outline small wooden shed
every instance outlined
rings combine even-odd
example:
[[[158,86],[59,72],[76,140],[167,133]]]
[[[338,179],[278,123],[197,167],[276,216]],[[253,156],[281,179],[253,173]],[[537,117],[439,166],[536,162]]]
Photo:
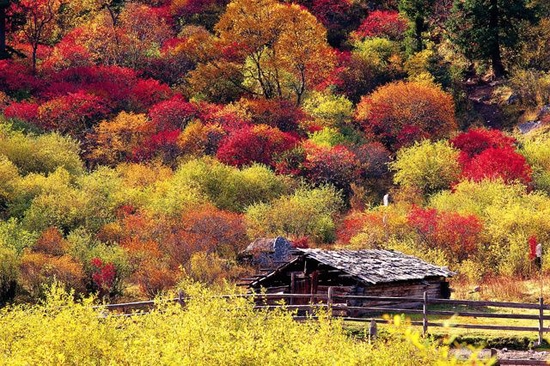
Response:
[[[418,258],[395,251],[383,250],[340,250],[296,249],[291,260],[270,271],[260,275],[253,281],[249,283],[249,289],[260,292],[263,288],[267,293],[294,293],[326,295],[330,286],[335,291],[335,295],[362,295],[386,297],[411,297],[422,298],[424,291],[432,298],[449,298],[450,291],[447,279],[455,274],[444,267],[437,266],[426,262]],[[371,301],[357,300],[343,302],[351,306],[371,306],[375,304]],[[390,302],[380,302],[376,304],[390,305]],[[310,300],[305,299],[305,304]],[[417,304],[408,304],[412,306]]]

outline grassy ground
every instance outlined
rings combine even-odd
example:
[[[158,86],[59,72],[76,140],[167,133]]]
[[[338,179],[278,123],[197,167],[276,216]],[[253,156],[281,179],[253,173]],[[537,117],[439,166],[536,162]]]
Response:
[[[478,317],[444,316],[430,315],[428,321],[438,323],[446,323],[448,327],[429,327],[429,334],[436,338],[452,337],[459,344],[467,344],[482,347],[488,347],[516,349],[528,349],[533,347],[538,338],[538,331],[505,331],[466,329],[453,327],[453,324],[474,324],[531,327],[538,327],[538,320],[523,319],[519,320]],[[451,284],[454,290],[452,299],[488,301],[508,301],[526,303],[538,303],[539,296],[546,295],[545,303],[550,305],[550,277],[521,280],[510,278],[498,278],[487,280],[479,284],[475,283],[455,282]],[[474,308],[433,305],[430,310],[458,311],[538,315],[538,310],[486,307]],[[368,323],[348,322],[347,326],[350,332],[360,337],[368,334]],[[550,338],[550,333],[546,333],[544,338],[546,342],[535,348],[540,349],[549,348]],[[422,314],[412,314],[405,317],[413,321],[422,321]],[[383,335],[387,326],[379,324],[379,332]],[[545,327],[550,328],[550,320],[544,323]],[[550,315],[550,310],[546,310],[544,315]],[[394,314],[389,314],[391,319]]]

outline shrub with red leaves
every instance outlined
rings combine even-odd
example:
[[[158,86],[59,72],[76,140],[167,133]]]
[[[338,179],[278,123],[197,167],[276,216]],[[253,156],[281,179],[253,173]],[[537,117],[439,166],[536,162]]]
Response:
[[[337,241],[342,244],[349,244],[351,239],[355,236],[360,233],[363,228],[365,228],[366,222],[366,217],[364,213],[356,212],[352,212],[346,216],[342,222],[338,225],[336,236],[337,234]]]
[[[84,92],[98,96],[109,102],[110,106],[116,111],[124,110],[138,112],[145,112],[155,104],[170,98],[172,94],[169,86],[153,79],[140,79],[134,69],[116,66],[87,66],[66,69],[51,75],[49,86],[41,93],[41,97],[49,99],[63,96],[68,93]]]
[[[460,134],[450,140],[452,146],[460,150],[461,151],[460,160],[461,164],[466,164],[471,159],[485,150],[489,148],[512,148],[516,142],[516,139],[510,136],[505,135],[502,131],[496,130],[491,130],[480,128],[475,129],[471,129],[468,131]]]
[[[204,124],[217,125],[221,126],[225,131],[230,132],[236,131],[250,126],[250,121],[246,119],[241,115],[240,115],[233,109],[222,105],[204,102],[199,102],[196,106],[198,113],[198,117]]]
[[[531,182],[532,171],[525,158],[510,147],[504,148],[493,148],[491,147],[476,155],[463,165],[462,177],[476,181],[501,179],[506,183],[521,182],[519,183],[527,184]]]
[[[309,237],[305,236],[303,237],[297,238],[291,241],[291,243],[292,247],[296,248],[305,249],[309,248]]]
[[[149,116],[158,131],[179,129],[183,129],[192,119],[196,118],[198,113],[196,104],[186,102],[182,96],[176,95],[170,99],[156,104],[149,110]]]
[[[32,102],[23,101],[21,102],[14,102],[9,105],[5,108],[3,113],[5,117],[11,119],[11,118],[16,119],[30,123],[37,124],[38,120],[38,114],[39,104]]]
[[[32,74],[32,69],[20,63],[10,60],[0,60],[0,89],[10,94],[25,93],[34,93],[42,87],[42,82]]]
[[[106,101],[100,97],[79,90],[78,92],[65,95],[51,100],[42,104],[38,109],[38,122],[41,127],[48,130],[53,130],[77,136],[91,127],[94,122],[98,122],[109,114],[110,110]]]
[[[477,251],[477,247],[483,227],[482,223],[478,217],[474,215],[462,215],[452,212],[439,211],[435,209],[414,207],[410,212],[408,216],[408,221],[412,228],[416,230],[426,245],[431,248],[438,248],[443,250],[449,257],[459,261],[466,259],[469,255],[473,254]]]
[[[177,156],[180,154],[181,150],[177,143],[178,138],[181,132],[180,128],[173,130],[169,130],[161,131],[151,136],[142,146],[138,146],[133,153],[133,160],[138,162],[150,159],[154,156],[160,156],[165,164],[174,163]]]
[[[144,113],[155,104],[167,99],[171,97],[172,92],[169,86],[153,79],[139,79],[131,89],[128,98],[128,109],[137,113]]]
[[[291,134],[283,132],[278,129],[264,125],[258,125],[253,127],[247,127],[234,131],[222,140],[216,156],[222,162],[226,164],[242,167],[254,163],[260,163],[274,167],[276,157],[284,152],[293,148],[299,140]]]
[[[122,110],[127,102],[128,96],[138,80],[137,72],[129,68],[114,66],[88,66],[84,67],[75,67],[64,70],[51,75],[49,86],[41,95],[44,98],[53,98],[64,95],[68,92],[86,91],[111,101],[114,108]],[[72,89],[67,89],[69,85]]]
[[[96,258],[91,259],[90,263],[92,271],[92,283],[95,289],[99,292],[99,296],[102,297],[107,295],[111,296],[116,293],[116,288],[118,280],[117,275],[117,269],[113,263],[107,263],[103,262],[100,258],[94,257]]]

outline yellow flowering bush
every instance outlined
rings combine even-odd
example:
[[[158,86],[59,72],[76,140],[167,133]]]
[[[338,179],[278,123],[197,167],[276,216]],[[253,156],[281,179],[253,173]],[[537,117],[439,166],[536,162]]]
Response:
[[[108,314],[104,308],[92,307],[92,298],[77,302],[57,284],[50,288],[47,300],[37,306],[26,305],[2,308],[0,314],[0,365],[251,365],[400,365],[406,360],[408,365],[453,364],[457,362],[448,355],[448,347],[437,347],[398,322],[389,336],[369,342],[352,337],[344,329],[342,321],[320,313],[317,320],[294,321],[291,312],[283,309],[273,311],[255,310],[253,302],[242,297],[216,298],[211,291],[194,285],[185,289],[190,296],[184,308],[178,303],[159,300],[154,310],[148,314],[137,313],[130,317]]]

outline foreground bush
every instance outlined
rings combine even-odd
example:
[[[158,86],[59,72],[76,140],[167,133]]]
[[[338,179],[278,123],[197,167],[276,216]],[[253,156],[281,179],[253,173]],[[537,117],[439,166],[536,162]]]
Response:
[[[178,304],[161,303],[150,315],[130,317],[104,316],[103,310],[91,308],[91,299],[76,304],[71,297],[54,285],[46,302],[39,306],[6,308],[0,310],[0,326],[7,331],[0,333],[0,364],[80,365],[85,364],[158,365],[397,365],[406,360],[409,365],[447,364],[447,347],[438,348],[420,339],[418,334],[404,329],[393,333],[388,339],[376,341],[372,344],[354,339],[345,333],[341,322],[321,316],[319,321],[294,322],[288,311],[256,311],[249,300],[237,298],[228,299],[212,298],[211,292],[196,288],[187,289],[193,296],[184,309]]]

